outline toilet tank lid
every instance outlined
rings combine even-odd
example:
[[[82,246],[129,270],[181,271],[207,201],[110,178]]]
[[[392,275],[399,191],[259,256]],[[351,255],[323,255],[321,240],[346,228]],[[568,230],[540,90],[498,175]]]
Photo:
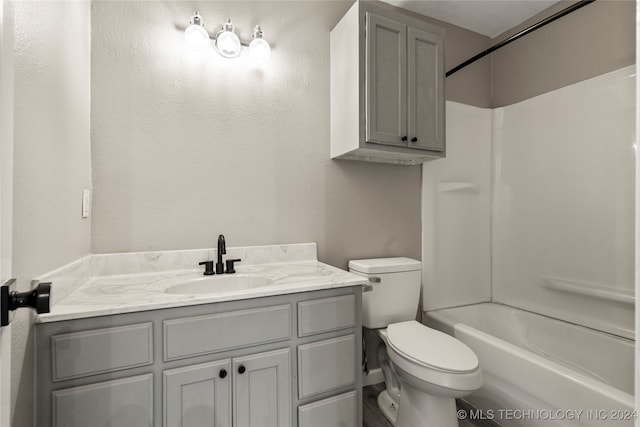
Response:
[[[421,262],[413,259],[402,257],[394,257],[392,258],[379,258],[371,259],[351,260],[349,263],[349,269],[362,273],[368,274],[391,273],[421,270]]]

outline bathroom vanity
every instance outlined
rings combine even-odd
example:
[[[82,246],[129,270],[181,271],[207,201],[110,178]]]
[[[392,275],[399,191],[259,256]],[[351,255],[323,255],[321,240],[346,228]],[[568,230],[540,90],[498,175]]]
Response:
[[[122,255],[92,256],[85,267],[72,266],[71,270],[89,270],[89,281],[73,279],[81,284],[74,289],[62,289],[63,297],[53,304],[51,313],[39,316],[36,324],[37,426],[90,426],[103,419],[98,425],[123,426],[298,426],[302,427],[334,425],[357,426],[362,425],[361,368],[361,278],[311,259],[299,260],[295,251],[315,253],[315,245],[290,245],[286,247],[262,247],[262,254],[247,248],[236,248],[247,262],[237,267],[237,276],[223,275],[200,279],[201,271],[178,269],[149,272],[127,273],[134,267],[113,268],[114,260],[105,262],[97,257],[126,257]],[[203,260],[213,252],[182,251],[180,263],[188,264],[188,258]],[[126,273],[99,275],[105,264],[112,264],[107,269]],[[277,256],[264,256],[278,248],[288,248]],[[70,275],[57,272],[62,282]],[[141,259],[150,254],[132,254]]]

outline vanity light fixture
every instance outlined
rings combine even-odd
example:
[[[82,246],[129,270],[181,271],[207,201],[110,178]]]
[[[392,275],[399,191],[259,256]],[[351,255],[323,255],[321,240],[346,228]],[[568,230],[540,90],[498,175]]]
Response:
[[[222,25],[222,29],[212,38],[204,27],[202,18],[196,10],[190,20],[189,25],[185,31],[185,37],[189,45],[202,50],[206,46],[209,39],[214,40],[215,47],[219,54],[226,58],[234,58],[240,55],[242,46],[248,47],[251,59],[256,63],[263,63],[269,59],[271,52],[271,48],[268,42],[264,39],[262,30],[259,25],[254,28],[251,42],[247,43],[240,40],[230,19]]]
[[[252,60],[257,63],[261,63],[265,62],[269,59],[271,52],[271,48],[269,44],[263,37],[263,33],[259,25],[254,28],[253,34],[253,39],[249,45],[249,54]]]
[[[209,39],[209,34],[205,29],[202,21],[202,17],[199,15],[198,11],[195,11],[189,22],[189,26],[185,29],[185,38],[188,45],[193,48],[197,50],[203,50],[206,46]]]
[[[236,34],[234,26],[229,19],[223,26],[222,30],[218,32],[215,38],[215,45],[219,53],[226,58],[232,58],[236,57],[240,54],[241,46],[240,40]]]

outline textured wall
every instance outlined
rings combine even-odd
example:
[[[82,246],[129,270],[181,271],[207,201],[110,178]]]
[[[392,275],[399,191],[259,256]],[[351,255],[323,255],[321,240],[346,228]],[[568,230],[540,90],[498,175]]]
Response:
[[[87,254],[90,248],[90,221],[81,219],[82,188],[90,188],[90,51],[90,11],[88,2],[56,2],[15,2],[16,44],[15,49],[15,134],[13,274],[20,279],[19,287],[24,290],[30,287],[30,279]],[[32,317],[28,311],[20,310],[13,323],[12,364],[13,426],[32,426],[33,380],[33,346],[30,334]]]
[[[190,3],[102,2],[93,4],[92,53],[92,151],[95,193],[94,202],[93,248],[96,253],[144,250],[213,247],[219,232],[225,234],[231,246],[317,241],[321,259],[343,268],[351,257],[402,255],[420,258],[420,168],[333,161],[329,160],[329,31],[350,4],[343,2],[238,2]],[[229,61],[211,50],[201,57],[185,52],[183,32],[175,28],[187,21],[194,8],[199,10],[210,32],[227,17],[232,17],[241,36],[246,39],[254,25],[261,24],[274,49],[271,61],[261,69],[252,69],[245,56]]]
[[[492,54],[493,108],[511,104],[630,65],[635,64],[635,1],[620,0],[598,0],[516,41]],[[568,6],[574,2],[562,1],[492,40],[495,44],[530,25]]]
[[[329,160],[329,32],[349,6],[351,2],[215,2],[199,3],[95,2],[92,7],[92,156],[94,171],[93,251],[106,252],[207,247],[214,245],[218,233],[226,233],[230,246],[317,241],[321,260],[344,268],[350,258],[401,255],[420,258],[420,168]],[[211,33],[226,17],[232,17],[241,36],[247,40],[254,25],[261,24],[274,49],[271,61],[261,69],[251,68],[245,57],[227,61],[212,51],[200,57],[185,52],[182,32],[175,26],[185,24],[194,9],[198,9]]]

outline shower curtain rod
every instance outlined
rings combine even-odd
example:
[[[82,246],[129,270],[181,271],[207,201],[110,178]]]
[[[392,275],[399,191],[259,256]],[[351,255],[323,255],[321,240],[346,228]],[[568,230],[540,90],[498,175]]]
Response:
[[[450,70],[444,75],[447,77],[462,69],[489,54],[501,48],[525,35],[534,31],[564,16],[589,4],[596,0],[581,0],[579,1],[547,18],[546,18],[519,32],[499,43],[474,56]]]

